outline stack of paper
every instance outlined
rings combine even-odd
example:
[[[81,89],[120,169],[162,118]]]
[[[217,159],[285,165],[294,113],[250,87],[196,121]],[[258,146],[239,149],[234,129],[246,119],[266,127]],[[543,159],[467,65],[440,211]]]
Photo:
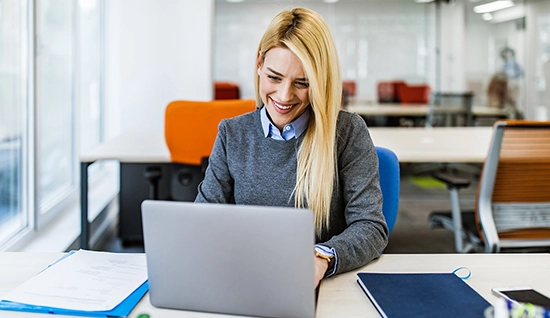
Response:
[[[56,314],[91,316],[103,317],[110,316],[126,317],[148,290],[146,262],[145,254],[133,254],[98,252],[80,250],[68,254],[31,279],[4,295],[0,303],[0,309],[7,310],[26,311]]]

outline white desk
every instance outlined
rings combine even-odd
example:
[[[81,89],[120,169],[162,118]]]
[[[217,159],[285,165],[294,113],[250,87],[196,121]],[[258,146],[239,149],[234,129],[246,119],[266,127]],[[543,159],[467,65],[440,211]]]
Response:
[[[375,103],[371,104],[353,103],[346,106],[346,110],[357,113],[362,116],[405,116],[424,117],[428,115],[429,111],[429,105],[425,104],[401,104],[397,103],[379,104]],[[472,108],[472,117],[487,117],[506,118],[507,114],[505,110],[492,107],[473,105]],[[437,109],[437,113],[442,113],[450,115],[464,113],[463,109],[456,107],[452,107]]]
[[[170,162],[170,157],[168,149],[165,142],[163,131],[136,131],[122,134],[115,138],[101,144],[92,150],[80,155],[80,179],[81,225],[80,247],[84,249],[88,249],[89,239],[88,202],[88,167],[96,161],[103,160],[116,160],[122,163],[166,163]]]
[[[388,148],[395,152],[400,163],[405,163],[483,163],[487,155],[493,131],[492,127],[443,127],[425,128],[371,127],[369,131],[375,145]]]
[[[97,147],[87,152],[80,155],[80,162],[92,163],[99,160],[116,160],[121,162],[134,163],[165,162],[170,162],[170,155],[164,137],[164,131],[136,131],[124,133],[112,139],[101,144]]]
[[[357,283],[356,273],[362,271],[385,272],[450,272],[459,267],[464,266],[471,270],[472,275],[466,282],[493,306],[497,298],[491,293],[491,288],[506,286],[530,286],[546,295],[550,295],[550,277],[547,273],[547,269],[550,268],[550,254],[428,254],[424,255],[414,254],[401,255],[395,254],[388,254],[358,270],[340,275],[323,281],[319,295],[317,310],[317,318],[332,317],[378,317],[377,312]]]
[[[528,285],[547,295],[550,295],[550,276],[546,273],[550,265],[550,254],[392,254],[387,254],[360,269],[333,277],[322,281],[317,306],[316,318],[333,317],[378,317],[376,310],[357,283],[356,273],[364,271],[389,272],[450,272],[459,267],[464,266],[471,270],[472,275],[466,282],[491,304],[495,304],[496,298],[491,292],[491,287]],[[63,253],[13,253],[5,252],[0,254],[0,297],[5,292],[12,289],[32,277],[48,265],[61,257]],[[131,313],[130,317],[134,318],[143,313],[147,313],[152,317],[174,318],[185,317],[237,317],[214,314],[169,310],[156,308],[151,305],[147,294]],[[9,312],[9,317],[40,317],[45,315],[16,312],[0,311],[0,317]]]
[[[479,163],[483,162],[487,154],[492,132],[492,127],[445,127],[421,128],[374,127],[369,130],[375,145],[385,147],[394,151],[401,163],[460,163]],[[165,143],[163,131],[141,131],[126,133],[121,135],[80,156],[81,168],[81,248],[88,248],[89,233],[88,210],[88,167],[94,162],[100,160],[117,160],[123,163],[166,163],[170,162],[169,152]]]
[[[431,128],[417,127],[413,128],[397,127],[370,127],[369,131],[375,145],[386,147],[396,152],[400,162],[483,162],[487,153],[492,134],[492,127],[435,127]],[[125,133],[100,145],[96,148],[80,156],[80,163],[90,164],[99,160],[115,160],[127,163],[170,163],[170,156],[165,142],[163,133],[158,131]]]

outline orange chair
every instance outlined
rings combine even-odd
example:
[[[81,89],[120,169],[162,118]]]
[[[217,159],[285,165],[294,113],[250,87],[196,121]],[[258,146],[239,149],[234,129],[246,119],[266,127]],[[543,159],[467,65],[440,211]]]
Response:
[[[212,101],[173,101],[167,107],[165,113],[165,140],[168,147],[173,164],[171,174],[171,196],[172,200],[193,201],[197,194],[197,188],[204,175],[208,161],[218,130],[218,125],[222,119],[233,117],[252,111],[256,108],[256,100],[216,100]]]
[[[462,211],[458,191],[469,186],[470,180],[446,173],[438,173],[433,176],[446,183],[450,193],[452,212],[433,212],[429,218],[430,228],[445,228],[454,231],[456,252],[483,251],[489,253],[498,253],[504,248],[523,251],[543,248],[547,251],[550,246],[550,121],[507,120],[495,122],[493,136],[480,178],[473,211]]]

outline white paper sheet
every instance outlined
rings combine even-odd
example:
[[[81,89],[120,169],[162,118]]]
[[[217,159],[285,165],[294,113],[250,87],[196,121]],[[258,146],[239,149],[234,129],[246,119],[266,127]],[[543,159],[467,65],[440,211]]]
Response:
[[[115,253],[80,250],[51,266],[31,279],[4,295],[3,299],[20,303],[76,310],[93,311],[108,311],[114,308],[147,280],[147,271],[145,254]]]

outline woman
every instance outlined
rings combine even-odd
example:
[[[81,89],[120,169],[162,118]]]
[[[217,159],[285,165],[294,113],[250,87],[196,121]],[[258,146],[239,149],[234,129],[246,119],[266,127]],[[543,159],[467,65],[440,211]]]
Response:
[[[256,205],[305,207],[314,211],[316,232],[315,261],[315,287],[322,278],[357,268],[378,257],[387,243],[388,230],[381,210],[382,202],[377,165],[377,155],[365,123],[360,116],[341,110],[342,84],[336,48],[326,22],[315,12],[301,7],[278,14],[269,25],[260,42],[256,64],[255,88],[257,102],[260,108],[253,112],[221,122],[204,180],[200,185],[196,202],[230,203]]]

